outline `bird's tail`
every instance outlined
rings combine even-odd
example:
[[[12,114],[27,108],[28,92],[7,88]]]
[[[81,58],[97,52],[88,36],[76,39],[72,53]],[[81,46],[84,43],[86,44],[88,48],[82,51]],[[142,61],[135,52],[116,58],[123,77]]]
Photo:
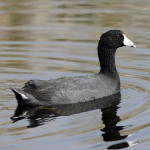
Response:
[[[11,89],[15,95],[15,96],[17,100],[18,104],[20,104],[20,105],[24,103],[24,101],[28,99],[27,95],[26,97],[25,94],[21,93],[19,90],[12,88]]]

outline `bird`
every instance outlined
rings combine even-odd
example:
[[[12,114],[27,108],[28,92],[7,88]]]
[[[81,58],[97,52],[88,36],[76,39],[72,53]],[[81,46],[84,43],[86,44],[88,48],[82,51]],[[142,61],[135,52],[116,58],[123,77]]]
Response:
[[[118,72],[116,68],[115,57],[116,50],[121,47],[125,46],[136,47],[132,41],[128,39],[122,30],[109,30],[101,35],[100,39],[98,43],[97,50],[100,66],[100,70],[95,74],[82,76],[66,77],[62,77],[54,79],[48,80],[30,80],[26,82],[22,88],[11,88],[11,89],[15,95],[16,99],[17,99],[18,105],[35,106],[50,106],[57,105],[72,104],[90,101],[102,98],[115,94],[120,91],[120,78]]]

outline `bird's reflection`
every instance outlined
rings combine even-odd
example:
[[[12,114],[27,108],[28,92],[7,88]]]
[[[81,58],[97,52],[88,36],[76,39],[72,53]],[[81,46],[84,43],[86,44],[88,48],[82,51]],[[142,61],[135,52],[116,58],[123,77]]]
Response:
[[[117,116],[117,111],[119,107],[117,105],[113,105],[115,106],[112,106],[108,108],[101,109],[102,113],[102,119],[105,126],[101,131],[103,131],[104,132],[102,136],[103,136],[105,142],[106,141],[115,141],[123,139],[127,137],[125,134],[125,136],[121,136],[119,132],[121,130],[125,127],[123,126],[117,126],[117,124],[120,120],[120,118],[121,117]]]
[[[61,116],[66,116],[79,113],[93,110],[97,109],[101,109],[102,113],[102,120],[105,126],[101,131],[105,132],[102,134],[104,142],[105,141],[116,141],[124,139],[128,136],[127,135],[121,136],[119,131],[123,129],[125,127],[123,126],[117,126],[117,124],[120,120],[120,118],[121,117],[117,116],[118,104],[119,104],[121,99],[121,95],[120,92],[118,93],[113,95],[105,98],[94,100],[82,103],[73,104],[65,105],[60,105],[48,107],[32,107],[22,106],[18,106],[15,112],[13,117],[10,118],[15,122],[21,119],[26,118],[29,120],[29,124],[28,127],[36,127],[41,125],[47,122],[48,121],[54,120],[56,117]],[[113,149],[114,146],[116,150],[116,146],[114,145],[110,146],[109,145],[108,150],[109,148]],[[125,141],[122,146],[124,147],[124,145],[128,145],[127,141],[126,143]],[[119,145],[118,149],[121,148],[120,144],[117,144],[115,145]]]

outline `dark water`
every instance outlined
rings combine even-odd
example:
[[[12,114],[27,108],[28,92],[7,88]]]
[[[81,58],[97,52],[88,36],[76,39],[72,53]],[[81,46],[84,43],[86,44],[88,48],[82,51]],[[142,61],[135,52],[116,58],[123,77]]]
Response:
[[[84,1],[86,0],[71,1],[63,0],[59,1],[49,0],[0,0],[0,80],[0,136],[0,150],[33,150],[50,149],[57,150],[61,149],[66,150],[90,150],[119,149],[123,148],[135,150],[149,150],[150,142],[150,88],[150,18],[150,2],[146,0],[132,0],[120,1],[116,0],[112,1],[102,0]],[[116,56],[116,61],[121,80],[121,93],[103,100],[92,103],[86,103],[56,108],[36,108],[32,109],[26,108],[17,108],[17,104],[13,94],[8,87],[22,87],[25,82],[30,79],[42,79],[46,80],[63,76],[71,76],[93,74],[99,72],[99,66],[96,49],[99,38],[101,34],[110,29],[120,29],[137,45],[136,49],[125,47],[118,49]],[[10,119],[16,111],[17,114],[23,114],[23,118],[14,121]]]

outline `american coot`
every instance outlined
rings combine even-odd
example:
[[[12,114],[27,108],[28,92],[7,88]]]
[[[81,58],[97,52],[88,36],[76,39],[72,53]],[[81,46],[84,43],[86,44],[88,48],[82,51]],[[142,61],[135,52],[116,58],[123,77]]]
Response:
[[[115,60],[115,55],[116,49],[123,46],[127,46],[136,47],[133,42],[128,39],[122,31],[118,30],[111,30],[101,35],[98,45],[98,55],[100,63],[101,68],[99,73],[92,75],[82,76],[68,77],[64,77],[56,79],[48,80],[49,81],[39,80],[30,80],[26,83],[25,84],[23,88],[19,89],[12,89],[15,95],[18,102],[18,105],[43,105],[47,106],[64,104],[68,104],[88,101],[112,95],[116,93],[120,90],[120,79],[118,73],[116,69]]]

